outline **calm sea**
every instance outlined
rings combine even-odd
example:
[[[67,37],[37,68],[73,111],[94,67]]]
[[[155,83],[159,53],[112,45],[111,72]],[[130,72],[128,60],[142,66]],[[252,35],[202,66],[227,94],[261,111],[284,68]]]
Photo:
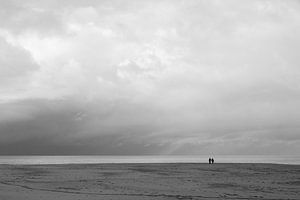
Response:
[[[99,163],[207,163],[209,156],[200,155],[198,156],[184,156],[182,155],[178,156],[170,155],[166,156],[159,155],[161,156],[0,156],[0,164],[64,164],[76,164]],[[215,155],[214,158],[216,163],[265,163],[288,164],[300,164],[300,156],[264,156],[257,156],[225,155]]]

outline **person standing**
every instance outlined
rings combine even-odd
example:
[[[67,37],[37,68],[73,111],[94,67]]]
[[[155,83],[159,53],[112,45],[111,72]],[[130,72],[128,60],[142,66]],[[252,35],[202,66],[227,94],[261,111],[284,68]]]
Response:
[[[214,164],[214,160],[215,159],[211,158],[211,163]]]
[[[209,158],[209,164],[211,164],[212,160],[213,159]]]

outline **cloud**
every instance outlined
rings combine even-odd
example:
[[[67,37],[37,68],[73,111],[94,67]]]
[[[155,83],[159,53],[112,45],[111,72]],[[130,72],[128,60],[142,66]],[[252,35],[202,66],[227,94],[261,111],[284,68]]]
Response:
[[[1,38],[0,39],[0,51],[1,58],[0,62],[1,68],[1,80],[6,79],[13,78],[24,75],[25,74],[29,71],[32,71],[38,67],[32,58],[29,52],[22,48],[17,46],[10,45],[5,39]]]
[[[208,153],[212,152],[227,153],[300,153],[296,145],[299,141],[298,126],[300,117],[297,111],[300,106],[300,78],[299,61],[297,53],[300,49],[299,27],[300,15],[298,1],[253,1],[249,2],[229,1],[225,3],[218,1],[166,1],[141,1],[104,1],[100,3],[96,1],[51,1],[5,2],[0,11],[1,18],[0,35],[0,71],[1,75],[0,104],[4,111],[0,119],[0,130],[4,152],[15,152],[5,144],[20,145],[30,153],[34,153],[34,148],[30,148],[30,144],[43,144],[46,148],[38,147],[42,153],[52,154],[57,147],[59,155],[65,152],[90,153],[124,153],[131,154],[136,151],[144,153]]]
[[[1,2],[0,14],[0,18],[1,28],[7,29],[11,31],[12,33],[19,34],[25,31],[38,30],[40,34],[54,34],[60,32],[62,28],[62,25],[60,19],[60,14],[54,10],[49,9],[46,5],[42,5],[38,2],[34,1],[30,1],[24,2],[18,0],[16,1],[5,1]]]
[[[34,60],[31,55],[27,50],[20,46],[16,46],[9,43],[2,37],[0,37],[0,97],[0,102],[9,100],[13,99],[25,90],[26,90],[26,86],[27,82],[29,82],[32,71],[33,72],[39,68],[38,64]]]

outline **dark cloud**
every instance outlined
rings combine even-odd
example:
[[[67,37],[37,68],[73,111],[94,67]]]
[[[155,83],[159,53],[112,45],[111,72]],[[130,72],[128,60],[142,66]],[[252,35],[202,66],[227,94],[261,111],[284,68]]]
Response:
[[[143,114],[144,119],[139,119],[139,109],[145,109],[138,106],[134,106],[137,111],[132,110],[125,106],[116,110],[113,107],[105,112],[100,108],[98,113],[93,110],[89,110],[90,105],[62,100],[61,101],[29,100],[27,101],[13,103],[13,105],[1,105],[2,108],[6,108],[10,110],[17,109],[19,112],[23,106],[28,109],[26,111],[27,117],[10,119],[0,123],[0,136],[1,140],[0,145],[1,154],[127,154],[145,154],[158,153],[164,147],[160,146],[156,147],[156,144],[148,144],[144,137],[155,129],[142,121],[148,120]],[[131,117],[128,116],[128,110],[136,114]]]
[[[208,154],[212,152],[222,154],[230,154],[238,152],[238,154],[294,154],[300,140],[298,133],[300,127],[290,124],[275,122],[269,125],[264,122],[260,123],[266,129],[259,129],[254,119],[244,122],[239,119],[230,118],[231,121],[224,119],[203,121],[199,119],[199,123],[187,121],[179,112],[177,117],[164,116],[162,111],[155,111],[156,107],[148,108],[142,105],[129,103],[113,103],[101,102],[104,104],[98,108],[88,103],[66,100],[40,100],[28,100],[21,102],[16,102],[10,105],[1,105],[2,110],[17,111],[16,116],[0,123],[0,154],[45,154],[49,155],[58,154],[112,154],[121,155],[144,154]],[[159,118],[158,112],[162,113]]]

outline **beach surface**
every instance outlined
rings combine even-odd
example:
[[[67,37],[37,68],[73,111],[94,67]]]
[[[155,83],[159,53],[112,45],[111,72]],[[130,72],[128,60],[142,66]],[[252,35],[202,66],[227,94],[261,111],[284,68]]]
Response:
[[[202,163],[202,164],[173,163],[171,164],[76,164],[54,165],[0,165],[0,200],[33,200],[37,199],[54,200],[71,200],[92,199],[90,200],[109,199],[115,200],[124,199],[128,200],[159,199],[300,199],[300,165],[260,164],[218,164],[211,165]]]

